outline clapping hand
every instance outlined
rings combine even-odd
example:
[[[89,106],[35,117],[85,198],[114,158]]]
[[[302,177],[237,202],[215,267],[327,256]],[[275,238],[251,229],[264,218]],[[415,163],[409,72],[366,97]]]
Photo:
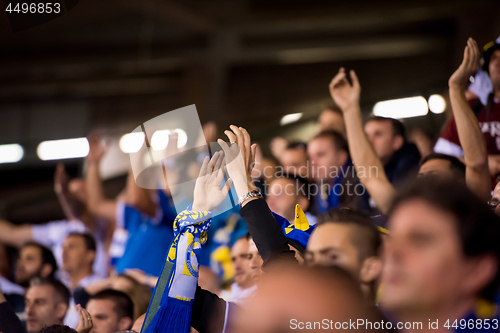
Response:
[[[470,76],[474,75],[478,71],[479,67],[480,53],[475,39],[469,38],[466,46],[464,50],[464,54],[462,63],[449,79],[449,87],[464,90],[468,87],[469,80]]]
[[[76,330],[79,333],[89,333],[91,330],[93,326],[92,319],[88,311],[82,307],[80,306],[82,305],[78,304],[77,303],[76,308],[79,313],[79,321]]]
[[[216,152],[210,161],[208,156],[206,157],[200,170],[199,176],[196,181],[194,193],[194,200],[192,208],[193,211],[210,211],[222,203],[227,196],[231,185],[231,179],[228,179],[224,187],[221,190],[221,186],[225,172],[225,164],[223,154],[222,152]]]

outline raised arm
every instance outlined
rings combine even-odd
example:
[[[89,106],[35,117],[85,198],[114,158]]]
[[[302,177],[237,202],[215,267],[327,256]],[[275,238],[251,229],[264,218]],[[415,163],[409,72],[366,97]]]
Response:
[[[20,247],[29,241],[33,240],[32,226],[28,224],[20,225],[15,225],[8,221],[0,219],[0,242],[11,246]]]
[[[88,199],[87,203],[89,211],[94,214],[111,221],[116,220],[116,201],[114,200],[107,199],[104,194],[99,168],[100,161],[105,152],[101,146],[100,137],[96,135],[90,135],[89,140],[90,150],[87,159],[88,166],[86,178],[85,180]]]
[[[244,220],[264,262],[268,262],[270,258],[293,259],[295,254],[288,246],[288,240],[283,233],[279,224],[274,217],[266,202],[262,199],[258,199],[254,197],[243,202],[240,214]],[[232,144],[230,148],[223,140],[219,139],[218,142],[226,154],[227,168],[229,175],[233,181],[238,198],[256,189],[251,180],[251,173],[255,158],[256,144],[252,145],[250,136],[244,128],[231,125],[231,130],[226,130],[225,133]]]
[[[466,166],[466,185],[470,189],[480,198],[486,201],[490,198],[491,185],[486,144],[477,119],[472,110],[466,98],[465,93],[468,87],[469,77],[477,72],[479,67],[480,52],[474,39],[469,38],[465,47],[463,61],[459,67],[449,79],[449,89],[450,101],[457,128],[458,136],[464,152],[464,162]]]
[[[344,117],[350,154],[361,182],[366,188],[381,212],[386,213],[395,194],[395,189],[388,180],[383,167],[382,163],[375,153],[364,131],[361,115],[361,111],[359,102],[360,98],[361,87],[355,72],[351,69],[350,74],[352,85],[347,81],[345,69],[341,68],[338,73],[332,80],[329,86],[331,96],[335,102],[342,110]],[[375,168],[375,172],[371,171]]]

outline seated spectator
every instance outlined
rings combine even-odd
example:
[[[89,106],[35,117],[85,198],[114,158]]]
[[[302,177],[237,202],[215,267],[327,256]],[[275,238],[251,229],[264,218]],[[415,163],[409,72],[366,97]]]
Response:
[[[231,290],[230,301],[237,302],[244,300],[250,296],[255,292],[256,288],[255,282],[256,278],[254,270],[252,270],[249,249],[249,241],[247,237],[242,237],[236,241],[231,249],[231,257],[235,272],[234,282],[231,286]]]
[[[385,242],[384,269],[382,279],[383,289],[381,301],[382,307],[399,321],[415,322],[420,321],[424,323],[439,321],[440,328],[447,324],[452,325],[456,320],[467,319],[475,320],[476,303],[481,299],[493,302],[500,283],[499,259],[500,255],[500,222],[493,212],[472,193],[460,184],[453,182],[445,182],[421,180],[403,191],[396,199],[390,211],[389,228],[391,233]]]
[[[56,169],[54,180],[54,188],[67,219],[59,221],[54,221],[42,224],[31,224],[15,225],[7,221],[0,219],[0,242],[16,247],[20,247],[29,241],[34,241],[51,249],[55,256],[60,267],[62,266],[62,244],[67,235],[72,232],[79,232],[81,233],[90,232],[96,240],[97,248],[96,258],[93,269],[99,276],[103,277],[107,276],[108,262],[107,250],[110,242],[109,231],[105,222],[91,214],[87,208],[87,195],[81,179],[74,179],[69,181],[63,165],[59,164]]]
[[[333,130],[339,133],[344,137],[346,137],[346,133],[343,114],[339,107],[332,101],[327,101],[329,102],[324,103],[322,107],[322,111],[318,119],[317,124],[318,133],[324,131],[329,130]]]
[[[0,243],[0,289],[3,293],[9,304],[16,313],[22,313],[24,310],[24,288],[12,282],[9,278],[13,276],[11,261],[6,246]]]
[[[93,327],[92,332],[107,333],[113,333],[118,331],[127,330],[132,327],[134,315],[134,306],[129,296],[122,292],[110,289],[106,289],[90,297],[90,299],[87,305],[87,310],[92,317]]]
[[[16,283],[25,288],[29,286],[31,280],[36,277],[45,278],[53,278],[55,273],[57,270],[57,264],[53,254],[48,248],[35,242],[28,242],[20,249],[19,256],[16,264],[15,277]]]
[[[332,208],[343,207],[365,211],[369,210],[368,201],[367,196],[362,196],[365,192],[363,185],[360,184],[350,157],[347,142],[342,135],[337,132],[330,130],[326,130],[315,136],[308,144],[308,152],[311,163],[311,175],[316,182],[318,193],[314,196],[317,213],[323,213]]]
[[[350,273],[360,282],[362,291],[369,302],[375,304],[376,282],[382,272],[382,261],[380,257],[380,252],[382,241],[379,230],[369,218],[361,214],[348,209],[334,209],[318,217],[318,225],[312,233],[308,243],[305,258],[307,265],[338,266]]]
[[[420,154],[415,144],[406,141],[404,125],[398,119],[379,117],[372,117],[365,123],[364,130],[375,152],[383,164],[387,178],[391,184],[395,185],[402,182],[408,176],[415,176],[417,172],[420,159]]]
[[[27,317],[27,329],[28,333],[38,333],[44,326],[58,325],[62,325],[68,309],[70,296],[69,290],[60,282],[51,278],[34,278],[30,283],[30,285],[26,292],[26,306],[25,310]]]
[[[310,198],[309,185],[310,185],[305,179],[286,174],[282,177],[276,177],[271,182],[267,192],[266,201],[271,211],[287,219],[291,223],[293,223],[295,216],[295,208],[298,203],[305,213],[310,225],[314,225],[316,222],[316,217],[309,213],[310,205],[309,196]]]
[[[310,177],[308,168],[308,164],[307,145],[302,142],[292,142],[289,143],[279,159],[281,165],[286,173],[301,177],[307,179]]]

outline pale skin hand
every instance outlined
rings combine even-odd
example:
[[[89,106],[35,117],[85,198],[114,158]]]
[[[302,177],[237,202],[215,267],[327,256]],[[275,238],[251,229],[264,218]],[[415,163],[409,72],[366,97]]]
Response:
[[[212,210],[223,202],[227,196],[231,185],[231,179],[228,179],[224,187],[220,189],[224,177],[225,169],[225,164],[223,154],[222,152],[215,152],[210,162],[208,156],[206,157],[200,170],[200,174],[196,181],[194,192],[194,200],[192,208],[193,211],[210,211]]]
[[[350,71],[350,75],[352,83],[352,86],[347,80],[345,70],[344,68],[340,68],[339,72],[332,80],[329,86],[330,93],[332,98],[335,102],[341,109],[344,113],[354,108],[359,107],[359,104],[361,89],[357,76],[353,70]]]
[[[255,144],[251,145],[251,138],[245,128],[230,125],[231,130],[224,131],[230,142],[237,142],[230,147],[222,139],[218,139],[218,142],[224,151],[226,157],[228,173],[234,183],[238,198],[256,189],[251,180],[251,174],[254,164],[257,145]],[[256,198],[252,198],[243,203],[243,206],[249,201]]]
[[[450,89],[459,89],[464,91],[467,89],[470,77],[476,73],[479,69],[479,65],[480,53],[475,39],[469,38],[466,46],[464,50],[464,54],[462,63],[449,79],[449,85]]]
[[[89,333],[91,330],[93,326],[91,317],[87,310],[83,308],[80,304],[76,304],[76,308],[79,313],[79,321],[76,330],[79,333]]]

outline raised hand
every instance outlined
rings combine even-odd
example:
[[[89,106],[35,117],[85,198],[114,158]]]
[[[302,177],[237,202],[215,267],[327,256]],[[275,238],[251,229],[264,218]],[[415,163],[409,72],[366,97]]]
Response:
[[[231,185],[231,181],[229,178],[225,185],[221,190],[221,185],[224,177],[225,169],[225,164],[223,154],[222,152],[215,152],[210,162],[208,155],[207,157],[206,157],[200,170],[199,176],[196,181],[194,193],[194,200],[192,210],[197,211],[210,211],[222,203],[227,196]]]
[[[465,90],[468,86],[470,76],[474,75],[479,69],[480,53],[475,39],[469,38],[466,46],[464,50],[464,54],[462,63],[459,67],[452,75],[449,80],[449,88],[456,88]]]
[[[87,157],[87,161],[90,163],[99,163],[99,162],[104,155],[106,151],[107,150],[103,148],[101,144],[101,136],[97,133],[93,133],[88,136],[89,145],[89,153]]]
[[[79,333],[89,333],[91,330],[93,326],[92,319],[90,315],[87,310],[83,308],[80,304],[76,304],[76,308],[79,313],[79,321],[76,330]]]
[[[251,145],[251,139],[249,134],[244,128],[231,125],[231,130],[226,130],[224,133],[228,136],[229,142],[234,143],[230,147],[222,139],[218,139],[218,142],[224,151],[226,158],[226,163],[229,176],[233,180],[237,194],[239,197],[255,189],[255,188],[251,180],[251,174],[254,164],[257,145]]]
[[[56,170],[54,176],[54,189],[57,195],[63,193],[63,190],[67,190],[69,179],[67,174],[63,163],[58,163],[56,167]]]
[[[329,90],[332,98],[335,102],[341,109],[344,113],[345,112],[350,109],[359,105],[361,87],[358,80],[357,76],[353,70],[350,71],[350,76],[352,83],[352,85],[348,82],[344,68],[342,67],[339,71],[337,75],[333,78],[329,86]]]

